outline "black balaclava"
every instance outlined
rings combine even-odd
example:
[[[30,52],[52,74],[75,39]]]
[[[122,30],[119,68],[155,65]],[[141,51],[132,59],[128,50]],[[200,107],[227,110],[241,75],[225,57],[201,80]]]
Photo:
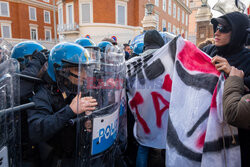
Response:
[[[146,31],[146,32],[144,36],[144,51],[148,50],[149,49],[157,49],[161,48],[164,44],[164,41],[162,37],[158,31],[154,30],[150,30]]]
[[[222,20],[226,20],[226,24],[232,29],[230,42],[227,45],[219,47],[216,47],[218,51],[218,55],[228,55],[233,54],[237,52],[243,48],[246,41],[247,35],[247,28],[249,27],[249,23],[248,18],[246,15],[239,12],[233,12],[226,14],[216,19],[212,19],[211,21],[213,25],[214,31],[216,31],[216,28],[218,24],[221,24],[221,22],[220,18],[222,18]]]

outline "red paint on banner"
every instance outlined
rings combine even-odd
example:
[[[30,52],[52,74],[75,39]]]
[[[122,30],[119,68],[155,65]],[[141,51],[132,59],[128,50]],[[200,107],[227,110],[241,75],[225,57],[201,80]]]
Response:
[[[211,62],[211,59],[204,53],[200,50],[196,48],[196,46],[192,43],[188,41],[185,41],[185,44],[182,50],[179,52],[178,57],[184,67],[188,70],[192,71],[196,71],[206,73],[214,74],[218,76],[220,75],[220,73]]]
[[[162,95],[156,92],[153,92],[151,93],[155,109],[156,115],[156,121],[157,127],[161,128],[162,124],[162,119],[161,119],[163,114],[169,107],[169,102],[162,97]],[[160,105],[159,100],[161,100],[164,105],[165,103],[165,106],[161,109],[160,110]]]
[[[172,85],[172,81],[169,74],[168,73],[165,77],[164,82],[162,86],[162,90],[163,89],[167,91],[171,92]]]
[[[144,130],[145,133],[148,134],[150,133],[150,130],[146,122],[140,115],[137,107],[138,105],[143,103],[144,100],[143,99],[140,93],[138,92],[136,92],[135,96],[133,98],[130,102],[130,105],[133,110],[135,107],[136,113],[136,115],[138,120],[142,126]]]
[[[203,132],[203,134],[199,137],[197,142],[196,145],[198,148],[202,148],[204,145],[206,133],[206,132],[207,131]]]

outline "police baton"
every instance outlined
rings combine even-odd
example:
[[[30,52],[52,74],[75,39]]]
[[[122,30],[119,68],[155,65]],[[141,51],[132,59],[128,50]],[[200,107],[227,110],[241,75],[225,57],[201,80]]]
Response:
[[[21,105],[6,109],[4,109],[0,110],[0,114],[2,112],[13,112],[25,110],[29,108],[31,108],[35,106],[35,103],[33,102],[29,102],[31,103],[28,103]]]
[[[38,82],[42,83],[44,81],[42,79],[35,77],[33,77],[31,76],[18,73],[14,73],[22,79],[28,80],[36,82]]]

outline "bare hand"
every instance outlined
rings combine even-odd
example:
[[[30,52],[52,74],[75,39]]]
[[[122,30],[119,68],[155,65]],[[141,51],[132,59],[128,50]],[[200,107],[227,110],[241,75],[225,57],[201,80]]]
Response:
[[[75,97],[72,101],[70,105],[70,107],[75,114],[80,114],[87,111],[92,111],[96,109],[97,104],[96,99],[95,99],[92,97],[85,97],[81,98],[81,93]],[[77,106],[78,103],[78,108]]]
[[[232,66],[232,68],[230,72],[229,76],[237,76],[241,78],[244,78],[244,72],[242,70],[238,70],[238,69]]]
[[[218,56],[214,56],[216,57],[213,57],[211,61],[215,66],[218,71],[223,71],[227,74],[229,74],[231,70],[231,67],[228,62],[225,58]]]

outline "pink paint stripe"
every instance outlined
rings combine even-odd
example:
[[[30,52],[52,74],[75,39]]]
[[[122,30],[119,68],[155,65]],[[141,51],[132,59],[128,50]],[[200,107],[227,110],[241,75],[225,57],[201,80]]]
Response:
[[[211,63],[211,59],[203,53],[203,52],[196,48],[196,46],[192,43],[188,41],[185,41],[185,45],[181,51],[178,55],[178,58],[186,69],[192,71],[198,71],[200,72],[213,74],[219,76],[220,74],[220,72],[216,70],[215,66]]]

